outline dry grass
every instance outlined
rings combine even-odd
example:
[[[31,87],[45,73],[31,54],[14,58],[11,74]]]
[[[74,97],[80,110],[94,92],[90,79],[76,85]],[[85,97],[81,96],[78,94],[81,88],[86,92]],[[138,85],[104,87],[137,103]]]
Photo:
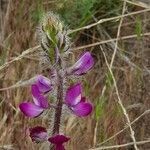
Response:
[[[143,0],[139,1],[123,0],[122,14],[116,16],[101,18],[100,16],[93,14],[90,24],[74,29],[69,32],[70,36],[74,33],[76,36],[73,45],[80,45],[77,47],[72,47],[72,50],[79,53],[86,48],[91,51],[95,57],[96,63],[94,69],[84,78],[86,91],[87,95],[94,104],[95,108],[93,114],[85,119],[77,118],[72,115],[67,118],[63,127],[65,133],[71,137],[71,140],[67,146],[67,150],[85,150],[90,149],[94,150],[103,149],[129,150],[133,149],[150,150],[150,145],[149,141],[150,135],[150,109],[150,59],[150,24],[149,20],[150,14],[150,5]],[[28,150],[47,149],[47,144],[43,145],[32,143],[26,132],[27,128],[38,124],[47,126],[47,118],[33,119],[26,119],[19,111],[18,106],[21,101],[31,98],[29,93],[30,89],[27,85],[35,74],[42,73],[47,74],[38,64],[40,56],[40,48],[37,42],[36,29],[38,23],[36,19],[38,19],[34,12],[39,9],[39,3],[42,5],[44,10],[50,10],[57,9],[52,7],[58,5],[56,1],[48,1],[48,0],[37,3],[33,0],[22,0],[22,2],[15,0],[1,1],[0,18],[0,105],[0,149]]]

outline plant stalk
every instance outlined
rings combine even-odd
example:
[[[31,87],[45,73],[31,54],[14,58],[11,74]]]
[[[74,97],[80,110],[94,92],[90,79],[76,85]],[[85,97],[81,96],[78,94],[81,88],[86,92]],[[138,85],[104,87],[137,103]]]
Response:
[[[61,117],[62,113],[63,98],[63,81],[64,83],[63,79],[63,75],[58,71],[57,72],[58,81],[57,92],[57,99],[56,106],[57,106],[55,110],[54,123],[53,128],[53,132],[52,134],[54,135],[59,134],[60,130]],[[54,146],[51,147],[50,145],[50,150],[54,150]]]
[[[58,75],[58,82],[57,97],[57,109],[55,111],[54,122],[53,131],[53,135],[58,134],[59,134],[59,130],[61,118],[62,109],[63,101],[63,78],[61,74],[59,72]]]

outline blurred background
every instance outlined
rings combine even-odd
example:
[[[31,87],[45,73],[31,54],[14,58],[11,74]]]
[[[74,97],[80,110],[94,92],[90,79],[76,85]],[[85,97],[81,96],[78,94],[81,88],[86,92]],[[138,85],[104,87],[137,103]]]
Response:
[[[71,37],[72,49],[75,53],[75,58],[78,58],[79,54],[86,50],[91,51],[95,59],[95,68],[82,78],[85,88],[85,94],[90,99],[94,106],[93,113],[86,118],[77,118],[72,115],[66,119],[64,126],[64,133],[72,138],[66,146],[66,150],[86,150],[91,149],[95,150],[102,149],[129,150],[133,150],[135,144],[141,150],[150,150],[150,57],[150,0],[57,0],[0,0],[0,150],[7,150],[11,149],[18,150],[33,150],[42,149],[46,150],[43,145],[33,143],[27,134],[25,130],[32,126],[39,125],[48,126],[46,117],[34,119],[29,119],[23,116],[18,109],[18,105],[23,101],[27,99],[31,99],[30,88],[28,85],[28,80],[37,74],[42,73],[39,63],[39,50],[37,34],[37,28],[42,15],[45,12],[52,11],[60,16],[61,19],[70,31],[69,37]],[[130,136],[133,129],[134,135]],[[129,128],[129,120],[132,125]],[[135,137],[135,143],[132,142]],[[130,119],[127,121],[127,116]]]

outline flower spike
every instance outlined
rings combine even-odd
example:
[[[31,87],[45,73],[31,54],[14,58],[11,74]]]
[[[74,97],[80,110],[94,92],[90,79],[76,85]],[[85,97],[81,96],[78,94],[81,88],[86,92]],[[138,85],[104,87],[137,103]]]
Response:
[[[70,140],[70,138],[60,133],[60,129],[62,121],[62,117],[64,109],[64,105],[69,109],[70,109],[73,114],[79,117],[86,117],[92,112],[93,106],[82,94],[82,87],[80,82],[69,87],[64,96],[65,85],[69,83],[74,76],[80,76],[86,74],[94,65],[94,59],[91,53],[87,51],[82,54],[76,62],[72,65],[68,67],[66,59],[70,53],[70,45],[71,47],[70,41],[68,37],[68,31],[61,21],[60,21],[59,17],[51,12],[45,14],[41,20],[40,28],[40,46],[43,51],[42,53],[41,64],[44,64],[45,67],[41,66],[42,71],[49,74],[50,79],[42,75],[37,75],[31,79],[30,78],[31,91],[33,102],[29,102],[27,101],[20,104],[19,107],[22,113],[26,116],[32,118],[38,117],[43,113],[43,116],[47,114],[42,112],[53,108],[55,109],[53,117],[49,120],[48,124],[50,124],[48,130],[42,126],[38,126],[28,129],[30,137],[32,141],[37,143],[45,141],[49,143],[49,149],[61,150],[65,150],[65,143]],[[52,98],[52,103],[48,104],[49,97],[53,97]],[[52,131],[52,136],[49,137],[47,130],[48,131]],[[49,94],[53,89],[54,94],[51,96]],[[51,115],[51,111],[48,111],[48,117],[50,113]],[[51,130],[51,125],[53,128]]]

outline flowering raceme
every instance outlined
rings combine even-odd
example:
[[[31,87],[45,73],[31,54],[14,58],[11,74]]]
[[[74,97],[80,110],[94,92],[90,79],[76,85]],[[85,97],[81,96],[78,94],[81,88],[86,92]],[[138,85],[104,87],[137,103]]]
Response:
[[[67,36],[67,32],[64,28],[62,22],[59,21],[59,17],[54,15],[55,14],[48,13],[41,24],[41,33],[42,33],[40,46],[43,50],[44,54],[48,57],[48,62],[49,62],[48,66],[50,71],[49,75],[50,79],[42,75],[36,75],[34,82],[31,86],[31,91],[33,102],[24,102],[19,105],[20,110],[24,115],[28,117],[33,118],[40,116],[46,109],[54,108],[54,122],[48,124],[51,124],[48,131],[52,131],[51,136],[48,134],[47,129],[41,126],[37,126],[29,129],[31,141],[38,143],[41,142],[48,141],[50,145],[50,149],[61,150],[65,150],[64,143],[69,141],[70,138],[60,133],[60,126],[61,122],[62,114],[64,110],[62,105],[66,105],[73,114],[79,117],[85,117],[91,114],[92,110],[93,110],[93,106],[86,97],[83,96],[83,89],[82,84],[78,81],[77,83],[73,83],[66,91],[64,91],[66,82],[70,81],[70,78],[74,78],[74,76],[80,76],[86,74],[90,70],[91,70],[94,65],[94,60],[91,53],[87,51],[83,53],[79,59],[70,67],[66,68],[67,64],[66,59],[67,55],[66,51],[69,51],[69,44]],[[53,97],[53,105],[51,102],[49,105],[48,97],[51,92],[56,93],[56,97]]]

